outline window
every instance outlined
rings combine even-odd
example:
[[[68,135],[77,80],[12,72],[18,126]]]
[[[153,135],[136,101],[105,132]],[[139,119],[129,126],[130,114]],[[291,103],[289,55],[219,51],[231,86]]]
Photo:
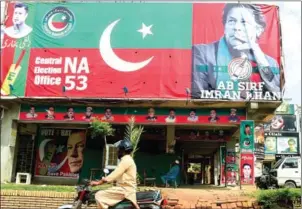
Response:
[[[103,164],[104,168],[111,169],[115,169],[117,166],[119,162],[117,153],[117,149],[114,145],[110,144],[108,146],[107,144],[103,151]]]
[[[282,166],[282,168],[298,168],[298,159],[290,159],[290,158],[286,160]]]
[[[271,168],[275,169],[278,169],[280,165],[281,165],[284,160],[283,158],[279,160],[274,164],[275,165]]]

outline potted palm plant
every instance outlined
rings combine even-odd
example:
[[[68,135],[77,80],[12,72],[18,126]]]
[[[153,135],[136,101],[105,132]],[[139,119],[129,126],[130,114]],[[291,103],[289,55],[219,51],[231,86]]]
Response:
[[[135,118],[133,115],[129,120],[129,121],[126,127],[125,133],[125,137],[129,139],[132,142],[133,148],[132,156],[134,160],[135,159],[135,155],[138,150],[138,146],[140,139],[141,136],[144,131],[144,127],[143,126],[139,126],[135,125]],[[139,185],[140,181],[140,177],[138,173],[137,175],[137,182]]]

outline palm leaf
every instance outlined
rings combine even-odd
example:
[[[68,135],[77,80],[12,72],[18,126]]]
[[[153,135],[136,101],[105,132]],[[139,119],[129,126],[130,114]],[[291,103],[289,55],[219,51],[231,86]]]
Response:
[[[138,150],[138,146],[140,139],[141,136],[144,131],[144,127],[142,126],[136,126],[135,123],[135,118],[133,115],[129,120],[128,125],[127,123],[125,134],[125,138],[127,138],[132,142],[133,148],[132,156],[134,159],[135,154]]]

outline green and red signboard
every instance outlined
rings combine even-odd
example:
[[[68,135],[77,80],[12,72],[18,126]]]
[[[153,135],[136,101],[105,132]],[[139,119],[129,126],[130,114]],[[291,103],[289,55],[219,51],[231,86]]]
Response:
[[[139,108],[95,107],[75,106],[77,107],[59,106],[36,106],[22,105],[21,108],[19,119],[23,121],[25,120],[30,121],[55,121],[78,122],[89,122],[91,119],[96,118],[102,119],[114,123],[128,123],[130,116],[135,116],[136,122],[140,123],[163,124],[235,124],[239,124],[241,120],[245,120],[246,118],[244,109],[237,109],[234,116],[234,109],[193,109],[177,108],[173,109],[165,108]]]
[[[113,98],[122,99],[126,98],[147,99],[152,98],[185,100],[189,97],[197,99],[243,100],[247,99],[264,100],[280,100],[280,37],[277,7],[264,5],[184,3],[77,3],[39,3],[25,2],[23,3],[8,3],[8,17],[1,31],[3,37],[1,57],[1,96],[40,97],[99,98]],[[16,13],[22,15],[17,18]]]

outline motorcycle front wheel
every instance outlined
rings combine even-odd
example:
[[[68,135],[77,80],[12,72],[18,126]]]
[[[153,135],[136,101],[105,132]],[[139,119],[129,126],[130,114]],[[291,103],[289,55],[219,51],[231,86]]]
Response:
[[[81,200],[77,200],[76,203],[75,201],[72,207],[72,209],[82,209],[82,201]]]

